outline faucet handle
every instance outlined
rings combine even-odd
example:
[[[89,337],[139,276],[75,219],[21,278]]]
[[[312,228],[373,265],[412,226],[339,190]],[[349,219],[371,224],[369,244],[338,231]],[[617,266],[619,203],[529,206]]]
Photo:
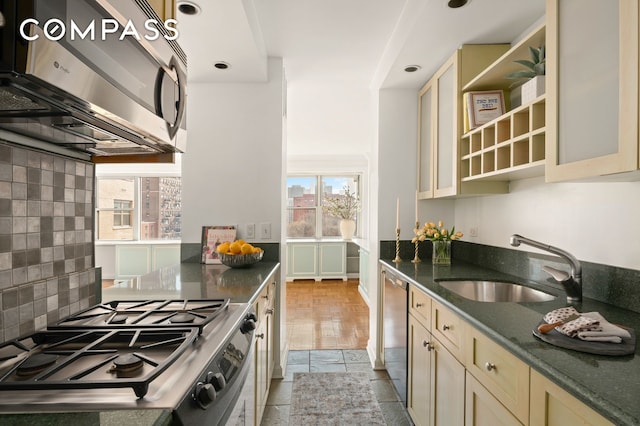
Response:
[[[549,266],[543,266],[542,269],[546,272],[550,274],[553,278],[559,282],[567,281],[571,278],[570,274],[565,271],[560,270],[553,268]]]

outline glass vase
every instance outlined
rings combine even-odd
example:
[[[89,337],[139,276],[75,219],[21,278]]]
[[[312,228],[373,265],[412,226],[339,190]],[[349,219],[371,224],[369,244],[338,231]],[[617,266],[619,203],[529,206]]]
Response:
[[[451,241],[432,241],[433,245],[432,258],[432,263],[435,265],[451,265]]]

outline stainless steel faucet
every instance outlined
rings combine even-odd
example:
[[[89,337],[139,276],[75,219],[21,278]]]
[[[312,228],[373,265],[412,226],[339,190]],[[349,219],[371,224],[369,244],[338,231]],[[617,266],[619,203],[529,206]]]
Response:
[[[569,263],[571,270],[571,275],[564,271],[547,266],[542,268],[564,287],[567,295],[567,303],[574,303],[582,301],[582,289],[581,266],[580,262],[571,254],[559,248],[533,240],[527,238],[517,234],[510,236],[510,244],[515,247],[523,243],[539,249],[547,251],[559,256]]]

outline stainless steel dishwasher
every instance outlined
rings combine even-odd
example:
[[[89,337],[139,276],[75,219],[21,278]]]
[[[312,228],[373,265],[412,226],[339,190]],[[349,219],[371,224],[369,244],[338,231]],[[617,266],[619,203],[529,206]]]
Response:
[[[386,369],[404,405],[407,403],[407,331],[408,305],[407,282],[398,277],[391,272],[383,268],[381,272],[381,277],[384,281],[383,314],[383,326],[384,361]]]

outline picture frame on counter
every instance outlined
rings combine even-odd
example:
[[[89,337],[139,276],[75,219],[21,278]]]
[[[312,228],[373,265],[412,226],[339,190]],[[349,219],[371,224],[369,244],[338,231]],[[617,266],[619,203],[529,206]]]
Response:
[[[235,225],[224,225],[220,226],[202,226],[202,254],[201,263],[206,264],[221,264],[220,256],[217,251],[217,246],[227,241],[231,242],[235,240],[237,231]]]
[[[505,113],[505,109],[504,94],[502,90],[491,90],[489,91],[474,91],[466,92],[463,96],[463,100],[465,115],[465,132],[472,130],[501,116]]]

